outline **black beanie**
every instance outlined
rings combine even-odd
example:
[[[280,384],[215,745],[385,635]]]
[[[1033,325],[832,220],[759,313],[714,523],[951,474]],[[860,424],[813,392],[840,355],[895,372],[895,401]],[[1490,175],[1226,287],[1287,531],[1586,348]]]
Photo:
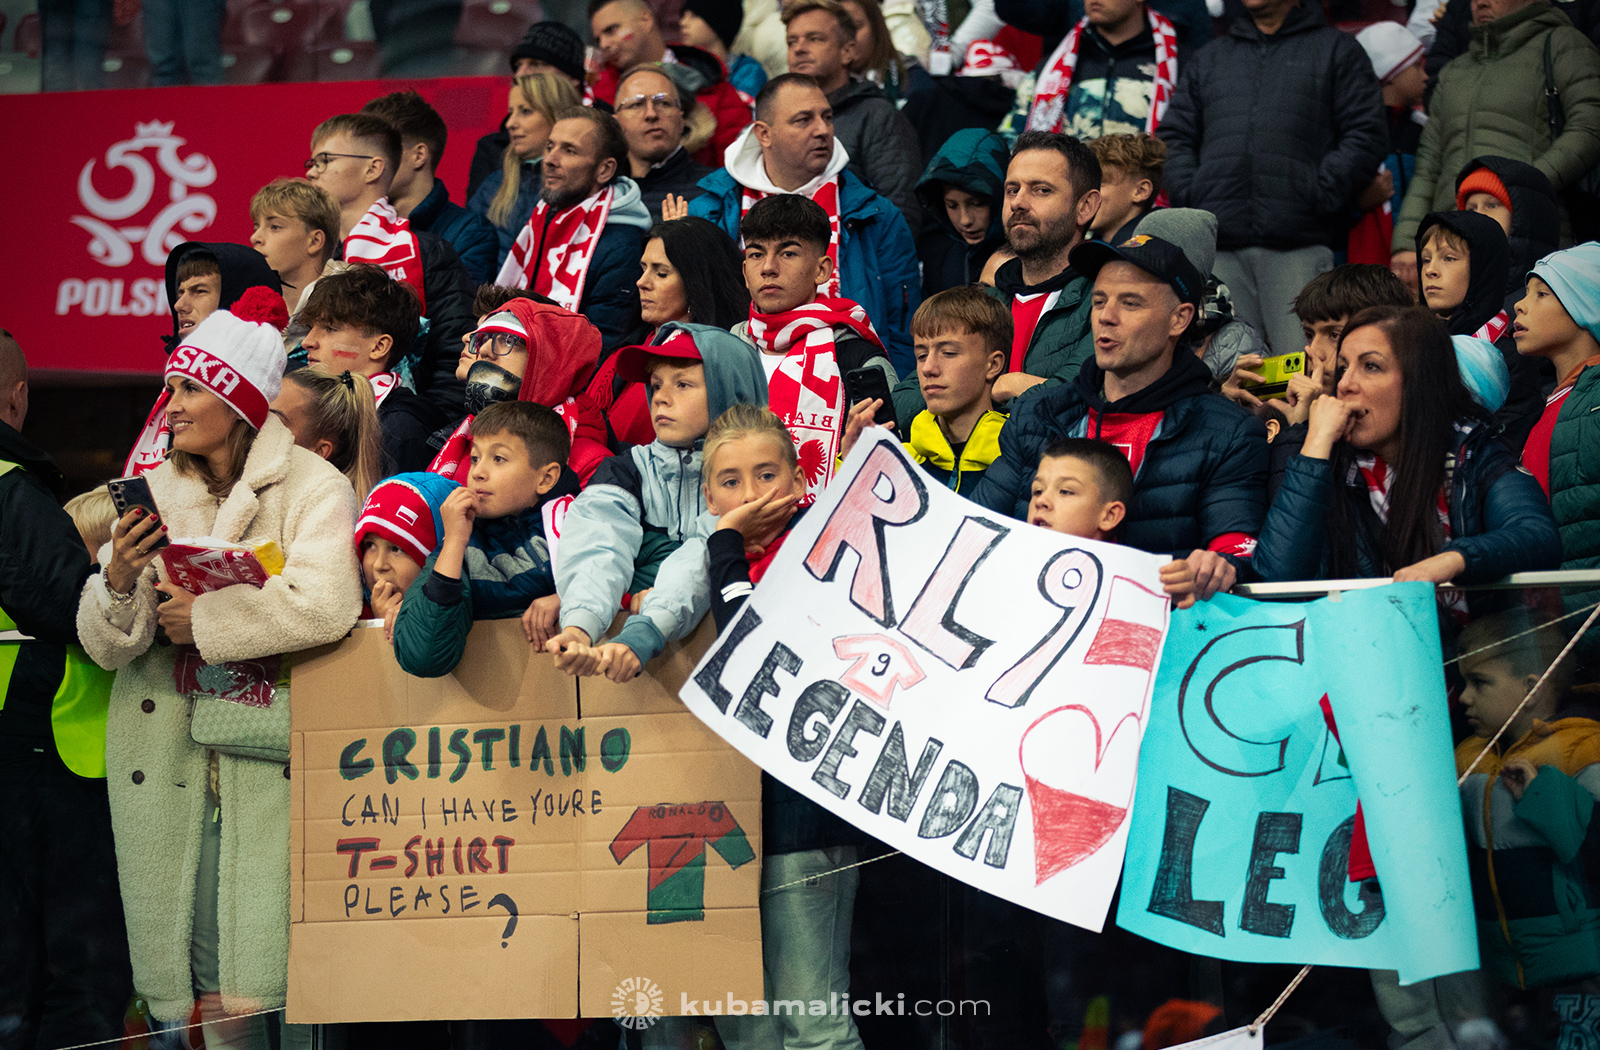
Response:
[[[740,31],[743,20],[743,9],[742,0],[685,0],[681,9],[693,13],[708,23],[725,47],[731,48]]]
[[[564,24],[554,21],[545,21],[532,24],[510,56],[511,66],[514,72],[518,60],[525,58],[546,63],[581,84],[585,81],[585,46],[579,36]]]

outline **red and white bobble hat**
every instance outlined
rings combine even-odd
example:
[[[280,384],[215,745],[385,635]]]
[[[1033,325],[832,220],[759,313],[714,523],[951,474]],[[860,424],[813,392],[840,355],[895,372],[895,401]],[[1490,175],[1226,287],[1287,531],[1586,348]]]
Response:
[[[267,423],[270,402],[278,396],[287,361],[281,335],[289,320],[283,297],[262,285],[249,288],[229,309],[215,311],[196,326],[170,355],[164,377],[183,376],[208,389],[257,430]]]
[[[968,47],[964,63],[958,75],[967,77],[1000,76],[1006,87],[1015,88],[1026,72],[1020,68],[1015,55],[1007,48],[993,40],[975,40]]]

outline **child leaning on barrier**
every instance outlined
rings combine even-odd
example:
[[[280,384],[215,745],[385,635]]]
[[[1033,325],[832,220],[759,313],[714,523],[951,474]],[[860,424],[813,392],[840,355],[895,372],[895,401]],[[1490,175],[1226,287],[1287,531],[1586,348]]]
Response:
[[[540,504],[558,486],[571,446],[567,424],[549,408],[534,402],[518,401],[490,405],[471,422],[470,468],[465,485],[451,491],[440,507],[442,530],[438,548],[406,592],[393,628],[396,659],[405,672],[423,677],[437,677],[451,672],[459,661],[473,620],[520,616],[532,601],[553,593],[555,584]]]
[[[859,875],[854,867],[864,835],[764,772],[763,776],[763,853],[761,916],[766,993],[769,1000],[833,1001],[848,995],[851,919]],[[797,505],[808,489],[794,444],[781,418],[766,408],[737,403],[717,418],[706,435],[703,471],[705,505],[718,521],[706,545],[710,576],[710,606],[719,634],[728,628],[804,510]],[[747,1026],[782,1027],[780,1046],[860,1046],[853,1019],[848,1013],[810,1016],[787,1013],[775,1016],[718,1020],[722,1035],[742,1034]]]
[[[629,680],[670,641],[690,632],[709,608],[704,542],[711,524],[701,498],[702,444],[711,421],[732,404],[766,404],[766,378],[754,347],[726,332],[706,325],[671,323],[658,330],[655,344],[620,349],[617,376],[647,382],[655,440],[648,445],[630,447],[602,462],[566,514],[558,560],[559,632],[552,632],[554,616],[548,609],[530,608],[523,620],[530,641],[555,655],[557,666],[573,676],[604,674],[618,683]],[[631,593],[630,618],[611,642],[600,640]]]
[[[1461,697],[1473,735],[1456,747],[1458,775],[1478,763],[1460,787],[1484,970],[1517,989],[1563,985],[1600,975],[1600,915],[1592,883],[1597,831],[1593,817],[1600,790],[1600,722],[1584,717],[1560,717],[1568,679],[1559,667],[1529,700],[1522,702],[1562,649],[1562,638],[1552,627],[1537,627],[1527,608],[1517,608],[1481,617],[1466,626],[1459,635],[1460,670],[1465,682]],[[1485,749],[1504,726],[1492,750]]]

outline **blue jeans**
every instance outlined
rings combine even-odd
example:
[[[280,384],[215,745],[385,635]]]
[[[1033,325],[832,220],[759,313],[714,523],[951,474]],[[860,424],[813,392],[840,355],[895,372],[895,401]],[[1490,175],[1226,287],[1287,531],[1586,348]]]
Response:
[[[151,82],[155,87],[189,84],[219,84],[223,82],[221,59],[221,33],[226,10],[225,0],[144,0],[143,9],[146,48],[151,67]]]
[[[715,1023],[726,1050],[864,1050],[853,1017],[841,1005],[849,989],[850,938],[855,897],[859,881],[858,868],[825,875],[860,859],[857,846],[763,856],[761,912],[765,995],[769,1009],[779,1002],[802,1002],[802,1011],[763,1016],[717,1017]],[[644,1030],[641,1041],[647,1050],[677,1049],[688,1025],[684,1020],[668,1018]],[[828,1012],[818,1017],[803,1009],[818,1000],[831,1006]],[[832,1010],[836,993],[841,1006]]]
[[[41,90],[48,91],[92,90],[103,86],[102,64],[104,60],[112,14],[111,0],[39,0],[38,6],[42,25],[42,49]]]

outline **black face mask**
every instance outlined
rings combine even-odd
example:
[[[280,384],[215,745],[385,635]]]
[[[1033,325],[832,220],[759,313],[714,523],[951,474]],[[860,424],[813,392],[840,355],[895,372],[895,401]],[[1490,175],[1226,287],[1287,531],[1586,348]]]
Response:
[[[490,361],[477,361],[470,368],[467,375],[464,402],[466,412],[471,415],[477,415],[490,405],[499,402],[516,400],[521,387],[522,379]]]

